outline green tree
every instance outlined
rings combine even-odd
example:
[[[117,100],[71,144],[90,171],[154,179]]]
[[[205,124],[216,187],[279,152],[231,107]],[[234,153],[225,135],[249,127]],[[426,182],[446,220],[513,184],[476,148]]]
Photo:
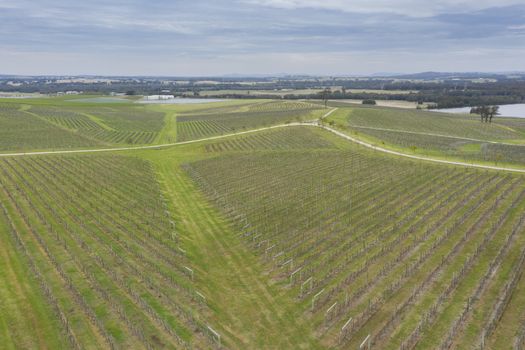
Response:
[[[489,123],[491,123],[494,116],[500,115],[499,114],[499,106],[490,106],[489,109],[488,113]]]

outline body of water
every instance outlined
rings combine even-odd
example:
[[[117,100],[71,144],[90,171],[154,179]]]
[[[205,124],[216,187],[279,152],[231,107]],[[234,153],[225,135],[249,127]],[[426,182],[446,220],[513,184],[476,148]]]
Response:
[[[13,99],[23,99],[40,98],[47,97],[46,95],[36,94],[27,94],[7,93],[0,93],[0,98]]]
[[[71,102],[78,102],[97,103],[127,103],[131,102],[130,100],[122,98],[108,97],[97,97],[95,98],[87,98],[68,100]]]
[[[196,104],[207,103],[220,102],[227,101],[223,99],[203,98],[174,98],[176,99],[158,100],[143,100],[137,101],[137,103],[146,104]]]
[[[499,111],[499,116],[504,117],[508,117],[525,118],[525,104],[512,104],[508,105],[501,105]],[[434,111],[448,113],[453,113],[466,114],[470,113],[471,107],[466,107],[462,108],[454,108],[436,109],[431,111]]]

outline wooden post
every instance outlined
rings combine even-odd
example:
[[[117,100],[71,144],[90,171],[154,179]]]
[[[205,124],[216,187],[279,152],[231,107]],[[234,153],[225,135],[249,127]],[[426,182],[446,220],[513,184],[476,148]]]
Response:
[[[190,268],[186,266],[184,266],[185,270],[188,271],[188,272],[190,275],[192,282],[194,279],[194,271]]]
[[[304,286],[308,284],[310,284],[310,292],[311,292],[313,285],[313,278],[311,277],[306,280],[306,281],[301,284],[301,289],[300,296],[302,297],[304,294]]]
[[[314,295],[314,297],[312,299],[311,311],[313,312],[315,307],[315,303],[318,297],[323,293],[325,289],[322,289],[321,291]]]
[[[359,350],[362,350],[366,348],[368,350],[372,349],[371,348],[371,335],[369,334],[363,341],[360,345],[359,348]]]
[[[290,274],[290,284],[293,284],[293,282],[295,274],[296,274],[302,270],[302,267],[299,268]]]
[[[266,247],[265,256],[267,259],[268,254],[275,246],[276,245],[273,245],[267,248]]]
[[[350,325],[353,319],[351,316],[344,325],[343,325],[341,329],[340,336],[341,340],[343,340],[346,332]]]
[[[288,271],[293,268],[293,258],[292,258],[288,260],[282,264],[281,265],[282,269],[283,268],[288,265],[289,265]]]
[[[325,324],[328,324],[329,319],[329,315],[331,315],[331,313],[335,308],[337,306],[337,302],[336,302],[331,306],[329,307],[325,313]]]
[[[206,304],[206,297],[204,295],[197,291],[195,291],[196,294],[199,298],[200,296],[201,301],[205,304]]]
[[[219,333],[214,330],[214,329],[209,326],[207,326],[208,330],[214,335],[214,339],[216,342],[219,348],[221,347],[221,337]]]

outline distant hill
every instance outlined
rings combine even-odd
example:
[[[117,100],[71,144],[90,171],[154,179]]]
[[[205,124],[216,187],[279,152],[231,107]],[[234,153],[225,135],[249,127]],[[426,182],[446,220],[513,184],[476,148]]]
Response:
[[[425,72],[410,74],[406,74],[394,76],[389,76],[394,78],[403,79],[433,80],[438,79],[442,80],[463,79],[505,79],[510,77],[508,76],[518,76],[525,77],[525,73],[523,72],[496,73],[470,72]]]

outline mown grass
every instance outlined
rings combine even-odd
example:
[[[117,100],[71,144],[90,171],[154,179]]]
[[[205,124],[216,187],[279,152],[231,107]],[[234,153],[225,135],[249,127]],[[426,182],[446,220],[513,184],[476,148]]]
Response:
[[[298,314],[293,301],[285,292],[273,286],[255,257],[245,246],[235,231],[213,206],[206,199],[180,166],[191,159],[206,157],[204,153],[194,147],[185,146],[174,150],[157,151],[154,155],[147,151],[142,155],[154,163],[159,177],[174,205],[174,214],[183,240],[182,244],[196,271],[196,288],[206,296],[210,309],[214,311],[210,321],[213,326],[224,338],[227,347],[234,348],[286,349],[290,348],[305,349],[320,348],[307,322]]]

